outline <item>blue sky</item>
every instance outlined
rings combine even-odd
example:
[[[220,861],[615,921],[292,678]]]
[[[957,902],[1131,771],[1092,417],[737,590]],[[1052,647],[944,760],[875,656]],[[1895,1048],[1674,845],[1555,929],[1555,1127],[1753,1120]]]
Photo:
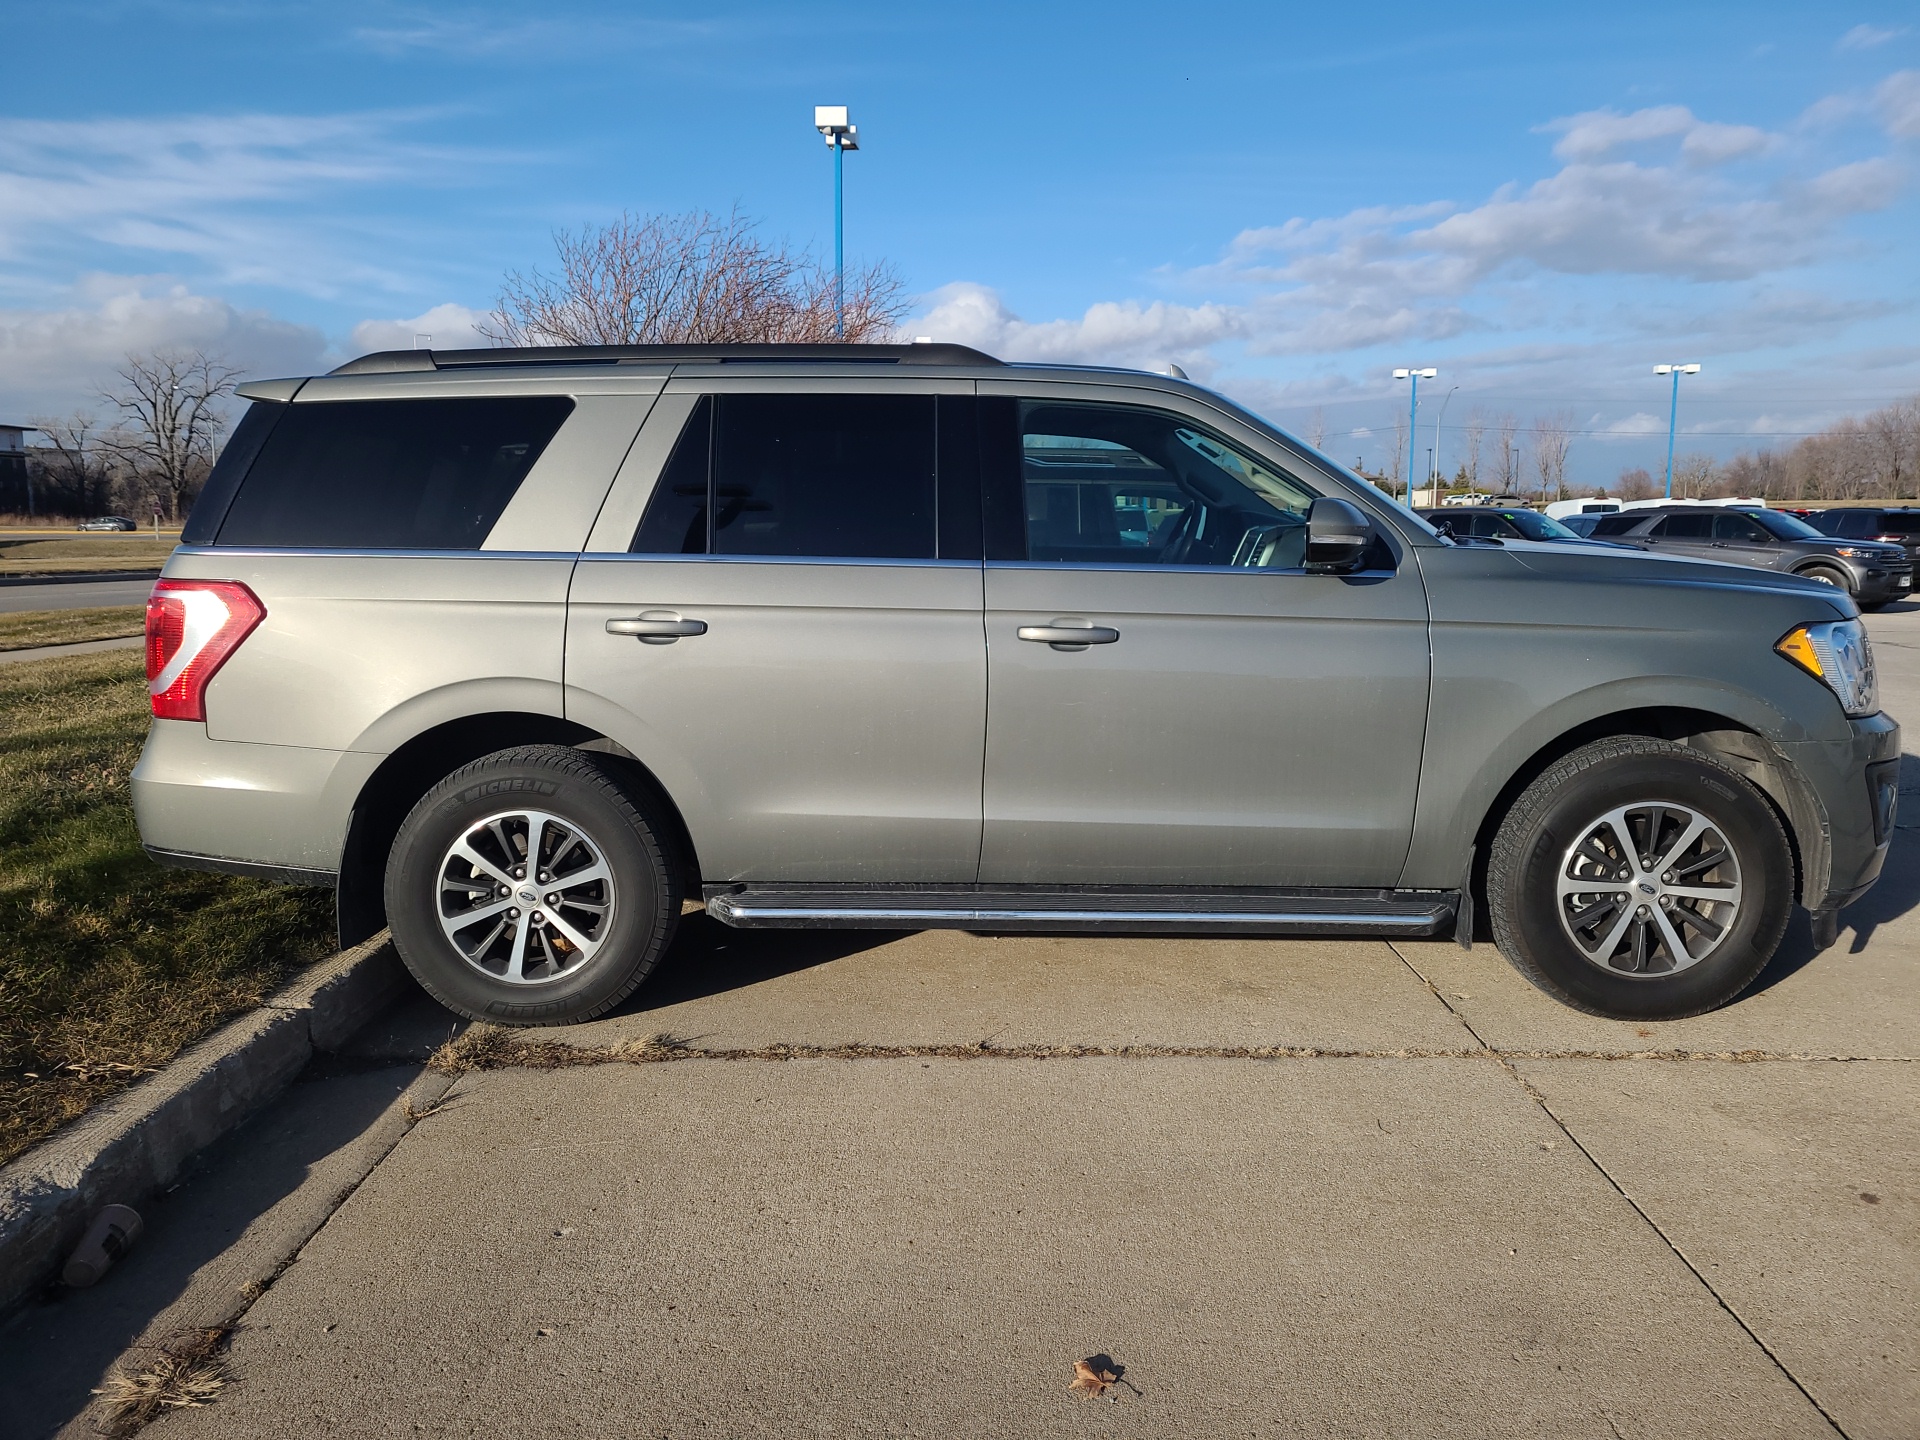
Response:
[[[774,236],[829,248],[831,159],[809,124],[814,103],[852,105],[864,148],[847,160],[849,254],[894,262],[916,299],[908,329],[1018,357],[1164,366],[1170,359],[1350,459],[1382,462],[1405,398],[1394,365],[1437,365],[1425,426],[1451,386],[1442,459],[1472,412],[1574,415],[1573,475],[1594,482],[1664,457],[1665,394],[1655,361],[1702,361],[1683,393],[1681,447],[1730,454],[1920,390],[1920,9],[1770,5],[1434,6],[1075,4],[821,5],[28,3],[6,0],[7,78],[0,90],[0,420],[82,405],[128,349],[199,344],[257,373],[300,373],[429,332],[437,346],[467,342],[506,270],[547,264],[552,232],[630,211],[745,208]]]

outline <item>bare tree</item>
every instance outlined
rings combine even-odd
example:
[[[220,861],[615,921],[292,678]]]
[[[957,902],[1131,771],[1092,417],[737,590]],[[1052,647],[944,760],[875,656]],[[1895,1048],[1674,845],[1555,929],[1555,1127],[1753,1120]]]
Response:
[[[101,437],[101,446],[137,479],[146,484],[170,521],[178,521],[211,467],[226,420],[217,403],[230,392],[241,373],[197,350],[166,350],[143,356],[130,356],[118,373],[123,384],[101,396],[119,412],[117,423]]]
[[[1461,442],[1463,454],[1461,462],[1468,489],[1475,490],[1479,489],[1481,453],[1487,424],[1486,413],[1482,407],[1476,406],[1469,410],[1462,428]]]
[[[1509,411],[1492,418],[1490,424],[1494,432],[1494,447],[1495,479],[1500,494],[1517,493],[1521,482],[1522,456],[1517,440],[1519,425],[1518,418]]]
[[[1535,416],[1532,435],[1532,445],[1534,466],[1543,498],[1552,490],[1552,499],[1567,499],[1565,474],[1567,457],[1577,422],[1574,412],[1566,409]]]
[[[112,480],[106,458],[95,434],[99,419],[89,411],[76,411],[63,419],[36,417],[29,423],[45,440],[34,457],[41,477],[41,504],[48,513],[83,517],[101,515],[108,507]]]
[[[481,331],[500,344],[634,344],[873,341],[890,338],[906,310],[901,283],[892,268],[881,262],[847,274],[843,336],[835,336],[835,276],[806,256],[758,237],[754,222],[736,209],[728,214],[624,215],[611,224],[555,233],[559,275],[511,272],[504,281],[497,308]]]
[[[1324,406],[1317,406],[1310,414],[1307,427],[1307,437],[1311,445],[1316,449],[1323,449],[1327,428],[1327,420]]]
[[[1617,498],[1624,500],[1645,500],[1654,498],[1657,492],[1653,479],[1645,467],[1621,471],[1615,486]]]
[[[1717,480],[1718,466],[1711,455],[1695,452],[1678,457],[1675,462],[1673,472],[1673,492],[1676,499],[1702,499]]]

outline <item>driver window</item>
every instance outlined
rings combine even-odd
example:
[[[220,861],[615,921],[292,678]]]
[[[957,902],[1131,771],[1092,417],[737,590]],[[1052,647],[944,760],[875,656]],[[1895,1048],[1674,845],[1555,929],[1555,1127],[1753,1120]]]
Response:
[[[1718,540],[1745,543],[1766,543],[1770,537],[1756,522],[1745,516],[1733,512],[1714,517],[1714,538]]]
[[[1129,407],[1041,402],[1021,403],[1021,451],[1028,559],[1038,561],[1293,569],[1304,564],[1306,512],[1315,496],[1301,485],[1180,416]]]

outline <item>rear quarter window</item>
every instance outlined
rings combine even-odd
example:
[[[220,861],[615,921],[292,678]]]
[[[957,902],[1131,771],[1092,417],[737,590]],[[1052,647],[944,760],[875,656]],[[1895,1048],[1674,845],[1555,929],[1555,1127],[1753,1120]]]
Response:
[[[214,543],[224,546],[477,550],[573,407],[570,397],[534,396],[312,402],[287,406],[240,483]]]
[[[1601,517],[1592,528],[1591,535],[1595,537],[1619,536],[1628,534],[1646,517],[1628,514],[1615,514]]]

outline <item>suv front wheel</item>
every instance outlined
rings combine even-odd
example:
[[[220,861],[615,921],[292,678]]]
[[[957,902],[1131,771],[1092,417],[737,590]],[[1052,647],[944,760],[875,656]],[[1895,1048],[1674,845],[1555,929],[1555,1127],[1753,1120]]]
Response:
[[[669,852],[668,830],[587,753],[559,746],[528,746],[490,754],[447,777],[419,801],[402,825],[389,857],[385,880],[386,907],[394,940],[407,969],[441,1003],[471,1018],[512,1025],[552,1025],[589,1019],[615,1006],[647,977],[670,941],[681,908],[677,869]]]
[[[1709,1011],[1737,996],[1771,959],[1782,938],[1791,906],[1793,867],[1785,832],[1767,800],[1745,778],[1701,751],[1650,738],[1620,737],[1585,746],[1549,768],[1524,791],[1501,825],[1489,858],[1487,892],[1496,944],[1513,965],[1537,986],[1574,1008],[1619,1019],[1673,1019]]]

